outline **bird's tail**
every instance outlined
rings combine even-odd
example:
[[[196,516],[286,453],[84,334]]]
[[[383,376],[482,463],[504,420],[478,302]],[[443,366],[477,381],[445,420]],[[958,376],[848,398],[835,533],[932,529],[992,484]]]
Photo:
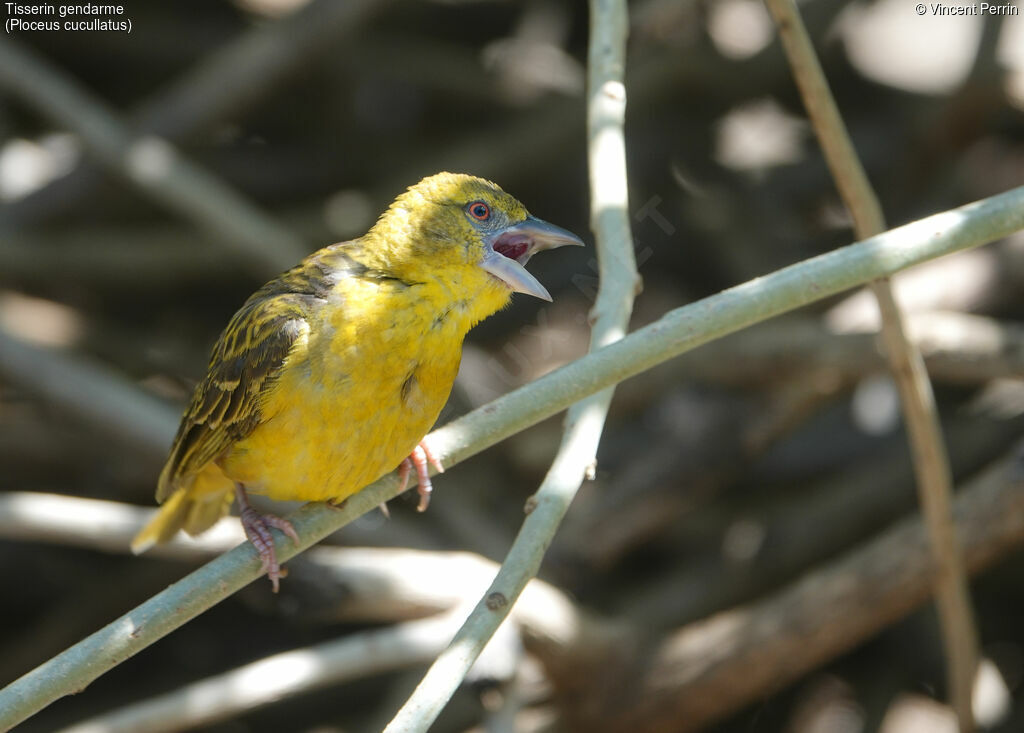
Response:
[[[232,483],[218,471],[202,471],[188,485],[177,488],[167,499],[156,514],[131,542],[131,549],[134,554],[140,554],[154,545],[168,541],[182,528],[190,535],[197,535],[208,529],[229,511],[233,498]]]

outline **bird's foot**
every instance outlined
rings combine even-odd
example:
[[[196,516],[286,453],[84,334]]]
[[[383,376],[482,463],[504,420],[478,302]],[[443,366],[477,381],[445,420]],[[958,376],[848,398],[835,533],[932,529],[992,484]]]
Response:
[[[421,441],[412,452],[399,466],[400,492],[405,490],[411,471],[415,467],[418,483],[418,492],[420,499],[416,510],[423,513],[428,507],[432,491],[432,485],[429,474],[429,465],[433,465],[439,473],[443,473],[444,469],[440,461],[432,452],[425,441]]]
[[[261,514],[252,507],[241,484],[236,484],[236,497],[239,503],[241,523],[248,539],[259,555],[263,570],[272,583],[274,593],[279,592],[279,580],[287,576],[287,570],[281,567],[277,560],[273,537],[270,531],[271,527],[278,529],[290,538],[297,546],[299,538],[292,524],[287,520],[272,514]]]

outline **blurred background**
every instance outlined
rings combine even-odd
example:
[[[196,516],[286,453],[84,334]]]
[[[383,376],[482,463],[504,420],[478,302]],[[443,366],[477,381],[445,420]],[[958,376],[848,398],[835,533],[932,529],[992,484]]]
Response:
[[[0,681],[5,684],[138,604],[201,563],[200,554],[130,556],[125,523],[54,502],[40,517],[17,511],[33,495],[80,497],[148,507],[177,419],[222,326],[253,289],[315,248],[360,235],[403,188],[441,169],[494,179],[538,216],[592,239],[588,219],[584,94],[588,14],[585,2],[469,0],[183,0],[173,3],[127,3],[122,15],[89,17],[131,23],[131,30],[15,31],[0,39],[0,495]],[[871,297],[847,294],[704,347],[619,386],[601,448],[596,479],[584,485],[540,572],[587,619],[588,641],[545,647],[529,627],[483,661],[435,726],[436,731],[621,730],[836,733],[952,731],[937,619],[921,590],[927,576],[920,545],[897,542],[916,515],[916,496],[896,394],[872,334],[878,323]],[[634,326],[652,322],[667,310],[852,241],[851,223],[821,157],[766,11],[758,0],[631,1],[626,135],[636,255],[643,280]],[[920,16],[906,0],[800,3],[850,133],[893,226],[1024,184],[1024,19],[1018,14],[959,17]],[[983,656],[975,712],[985,731],[1024,731],[1024,490],[1017,444],[1024,422],[1024,233],[929,264],[896,278],[896,289],[932,374],[955,478],[973,522],[966,541]],[[300,557],[277,597],[263,579],[18,728],[48,732],[282,651],[356,634],[417,614],[375,610],[352,578]],[[409,493],[330,538],[333,545],[424,549],[435,571],[408,578],[425,593],[452,579],[447,552],[467,552],[501,562],[558,444],[559,416],[490,449],[437,478],[430,512],[419,516]],[[472,331],[443,423],[584,353],[597,274],[593,247],[536,259],[530,266],[555,297],[552,305],[522,298]],[[311,691],[201,727],[213,731],[371,731],[384,725],[426,668],[420,664]],[[624,684],[645,669],[644,651],[697,645],[660,684],[677,709],[646,708],[655,697]],[[729,636],[715,619],[773,619],[772,631]],[[831,603],[822,589],[842,570],[862,603]],[[871,551],[888,564],[865,576],[856,559]],[[756,640],[793,640],[780,650]]]

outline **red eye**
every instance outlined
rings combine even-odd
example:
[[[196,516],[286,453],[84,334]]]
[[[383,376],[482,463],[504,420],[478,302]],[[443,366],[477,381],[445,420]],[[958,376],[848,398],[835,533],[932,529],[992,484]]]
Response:
[[[479,201],[478,202],[474,202],[469,205],[468,210],[472,217],[480,221],[486,221],[491,216],[491,211],[488,205]]]

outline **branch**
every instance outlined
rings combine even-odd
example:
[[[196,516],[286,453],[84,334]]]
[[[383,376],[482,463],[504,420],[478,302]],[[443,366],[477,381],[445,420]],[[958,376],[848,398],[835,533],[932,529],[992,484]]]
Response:
[[[69,412],[116,435],[146,456],[161,459],[165,456],[179,420],[179,413],[112,370],[81,357],[27,343],[0,327],[0,372],[13,383],[18,384],[65,408]]]
[[[584,479],[594,475],[598,445],[615,387],[611,387],[586,397],[569,408],[559,451],[537,493],[528,500],[526,518],[495,579],[446,650],[435,661],[420,684],[385,729],[385,733],[425,733],[463,681],[481,651],[500,626],[530,579],[538,573],[543,556]],[[600,285],[592,315],[591,353],[622,338],[628,327],[638,280],[629,220],[624,127],[626,95],[623,82],[628,18],[624,0],[591,0],[591,31],[588,58],[588,139],[593,229],[597,239]]]
[[[352,634],[336,640],[278,654],[255,661],[227,672],[192,683],[181,688],[82,722],[64,729],[64,733],[169,733],[211,724],[290,697],[372,675],[426,663],[442,650],[458,622],[459,614],[450,612],[434,617],[401,623],[387,628]]]
[[[919,517],[897,524],[864,547],[848,553],[763,600],[682,627],[637,660],[592,659],[590,668],[620,674],[625,670],[629,678],[598,679],[598,675],[563,675],[554,681],[569,698],[601,703],[579,706],[580,716],[567,729],[611,733],[685,733],[696,731],[747,704],[780,689],[816,667],[859,644],[927,602],[940,570],[930,552],[928,532]],[[955,499],[955,512],[969,567],[975,573],[1024,543],[1024,489],[1019,448],[971,481]],[[543,658],[547,670],[558,670],[556,657],[553,665]]]
[[[136,134],[157,136],[173,141],[179,141],[233,116],[240,117],[255,103],[267,97],[318,55],[344,44],[344,38],[356,35],[363,27],[367,18],[387,5],[377,0],[313,0],[276,22],[260,24],[213,51],[155,95],[143,102],[127,116],[127,122]],[[3,215],[3,222],[19,230],[43,214],[50,216],[63,213],[94,189],[101,176],[97,167],[82,160],[72,171],[21,199],[10,203]]]
[[[693,621],[772,592],[819,564],[864,543],[914,510],[915,496],[906,490],[913,482],[913,465],[892,446],[872,454],[871,460],[847,465],[828,478],[806,482],[797,478],[789,488],[791,498],[781,501],[744,500],[741,516],[761,533],[761,545],[755,556],[742,559],[723,551],[720,543],[688,545],[686,562],[630,586],[614,606],[615,615],[636,620],[641,619],[646,629],[663,629]],[[989,465],[1020,438],[1023,422],[1020,417],[1005,420],[959,414],[945,423],[954,471],[970,477],[978,466]],[[737,518],[730,512],[691,516],[669,509],[663,521],[670,524],[679,536],[693,535],[695,527],[706,537],[723,538]]]
[[[118,502],[39,492],[23,492],[12,491],[0,493],[0,539],[25,542],[45,542],[125,555],[131,541],[152,517],[153,510]],[[181,533],[170,542],[156,546],[150,551],[155,556],[203,562],[244,542],[245,536],[236,520],[224,518],[199,537],[193,538]]]
[[[934,578],[943,644],[948,666],[948,685],[961,733],[975,730],[971,699],[978,658],[978,640],[966,577],[952,519],[952,474],[938,419],[932,387],[920,352],[908,337],[902,315],[887,278],[870,283],[882,316],[882,333],[893,376],[900,393],[904,418],[911,445],[920,502],[925,516],[935,560],[940,570]],[[856,155],[794,0],[765,0],[775,20],[805,104],[839,190],[853,216],[857,237],[871,236],[886,229],[879,202]]]
[[[1024,186],[1004,193],[914,222],[877,236],[790,266],[670,312],[655,322],[499,398],[435,431],[428,440],[445,466],[459,462],[605,388],[724,335],[933,258],[983,244],[1024,228]],[[243,544],[208,564],[0,691],[0,728],[13,726],[57,699],[80,690],[115,665],[138,652],[260,576],[260,563],[251,547]],[[301,539],[298,547],[286,540],[277,544],[278,557],[285,561],[398,493],[397,477],[391,473],[354,495],[340,509],[324,504],[307,504],[290,517]]]
[[[289,586],[307,579],[326,600],[306,599],[307,614],[321,622],[400,622],[392,627],[349,635],[343,638],[274,655],[73,725],[65,733],[132,732],[165,733],[206,725],[307,692],[386,671],[426,664],[444,649],[466,613],[467,603],[487,587],[499,566],[477,555],[460,552],[435,552],[382,548],[318,548],[308,552],[302,574],[289,580]],[[567,657],[580,648],[601,648],[611,626],[591,622],[557,589],[534,578],[513,610],[512,620],[537,648],[559,650]],[[135,525],[136,508],[112,502],[46,495],[38,508],[83,511],[85,522],[60,522],[59,542],[113,549],[98,536],[108,528],[128,540],[124,529]],[[33,504],[32,496],[18,495],[18,502],[0,500],[0,533],[5,509],[19,510],[20,503]],[[92,529],[87,520],[100,518],[100,532]],[[343,589],[344,603],[337,603],[339,589]],[[36,540],[52,537],[35,535]]]
[[[322,622],[372,622],[413,620],[447,611],[484,591],[500,566],[474,553],[413,550],[401,548],[318,546],[303,555],[303,564],[290,575],[288,586],[308,582],[321,592],[316,598],[300,590],[311,616]],[[129,543],[153,512],[119,502],[33,492],[0,493],[0,540],[43,542],[126,555]],[[535,579],[529,582],[522,601],[513,608],[518,623],[528,627],[533,635],[554,638],[578,637],[582,619],[570,600],[552,586]],[[230,550],[246,538],[237,521],[224,519],[197,539],[182,535],[151,550],[156,556],[191,561],[202,560]],[[343,590],[344,602],[337,605],[338,590]]]
[[[308,253],[308,247],[292,233],[203,169],[187,160],[168,141],[155,136],[137,137],[107,108],[43,59],[12,41],[4,39],[0,44],[0,84],[44,115],[74,131],[98,160],[158,202],[198,225],[215,233],[247,256],[245,260],[261,275],[290,267]]]
[[[629,392],[631,403],[645,403],[664,390],[683,381],[697,380],[711,383],[779,386],[784,380],[805,379],[807,374],[823,374],[852,382],[886,370],[887,364],[874,332],[836,331],[821,319],[807,316],[792,316],[763,324],[709,344],[668,368],[659,370]],[[1024,377],[1024,326],[1010,321],[952,311],[923,311],[907,315],[908,334],[922,354],[930,375],[938,382],[978,386],[995,379]]]

